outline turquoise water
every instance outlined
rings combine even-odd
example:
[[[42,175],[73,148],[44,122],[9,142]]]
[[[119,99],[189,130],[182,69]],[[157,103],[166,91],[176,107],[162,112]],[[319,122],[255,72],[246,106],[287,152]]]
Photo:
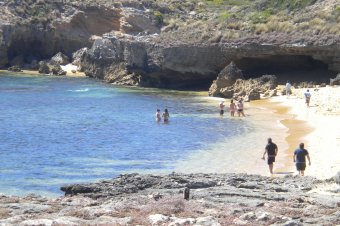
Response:
[[[243,135],[249,128],[246,121],[221,119],[218,114],[218,109],[208,105],[203,97],[194,93],[135,88],[119,88],[94,80],[86,78],[45,77],[26,75],[11,75],[0,73],[0,193],[16,195],[24,195],[32,192],[44,195],[61,195],[59,188],[64,184],[111,178],[119,174],[129,172],[137,172],[168,173],[175,170],[175,165],[198,150],[208,149],[210,145],[232,136]],[[167,124],[155,122],[154,116],[156,108],[164,109],[169,108],[171,122]]]

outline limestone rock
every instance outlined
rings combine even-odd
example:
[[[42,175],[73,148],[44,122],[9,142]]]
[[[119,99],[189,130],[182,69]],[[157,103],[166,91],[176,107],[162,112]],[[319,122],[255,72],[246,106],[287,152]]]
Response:
[[[241,70],[238,69],[234,62],[232,62],[224,68],[219,74],[217,78],[213,83],[209,90],[209,95],[212,96],[219,96],[220,92],[221,89],[227,87],[231,86],[235,83],[237,79],[243,78],[243,76]]]
[[[82,48],[78,50],[72,54],[72,64],[78,66],[79,68],[82,59],[85,55],[85,53],[89,50],[86,46],[85,48]]]
[[[332,86],[336,85],[340,85],[340,74],[338,74],[334,79],[330,79],[330,85]]]
[[[339,185],[340,185],[340,170],[334,177],[335,182]]]
[[[48,74],[50,73],[50,69],[47,63],[45,62],[47,61],[40,61],[39,64],[39,70],[38,70],[40,74]]]
[[[22,69],[18,66],[12,66],[8,68],[8,71],[17,72],[22,72]]]
[[[153,225],[158,225],[163,224],[169,221],[170,219],[169,217],[161,214],[152,214],[154,215],[150,215],[148,218],[152,226]]]
[[[53,75],[57,75],[59,76],[66,75],[66,71],[62,70],[61,66],[59,65],[51,65],[50,70]]]
[[[53,56],[49,62],[50,65],[65,65],[69,63],[69,58],[64,54],[60,52],[57,53],[57,54]]]

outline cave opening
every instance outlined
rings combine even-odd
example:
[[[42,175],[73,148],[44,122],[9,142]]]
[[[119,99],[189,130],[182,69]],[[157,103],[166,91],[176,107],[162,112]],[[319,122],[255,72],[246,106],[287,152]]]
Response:
[[[313,82],[317,84],[325,83],[329,84],[330,79],[336,76],[337,72],[329,70],[327,64],[321,61],[313,59],[311,56],[299,55],[278,55],[274,56],[268,56],[249,58],[244,58],[234,61],[237,66],[242,72],[245,78],[246,79],[259,77],[266,74],[275,75],[277,76],[278,82],[280,84],[285,84],[288,80],[293,84],[303,82]]]

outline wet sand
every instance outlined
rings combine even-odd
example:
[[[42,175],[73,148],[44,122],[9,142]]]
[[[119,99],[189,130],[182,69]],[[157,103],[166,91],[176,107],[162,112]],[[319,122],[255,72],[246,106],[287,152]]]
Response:
[[[275,167],[278,164],[274,164],[274,169],[274,174],[291,174],[295,173],[295,166],[293,162],[293,156],[294,150],[298,147],[299,143],[303,142],[307,142],[305,137],[315,129],[305,121],[297,119],[296,115],[290,113],[291,107],[283,105],[279,102],[274,102],[269,99],[255,101],[250,104],[252,106],[260,106],[269,109],[273,111],[281,117],[280,123],[281,123],[288,129],[287,134],[282,136],[281,139],[284,139],[288,146],[283,148],[279,146],[279,151],[278,156],[280,160],[280,167]]]

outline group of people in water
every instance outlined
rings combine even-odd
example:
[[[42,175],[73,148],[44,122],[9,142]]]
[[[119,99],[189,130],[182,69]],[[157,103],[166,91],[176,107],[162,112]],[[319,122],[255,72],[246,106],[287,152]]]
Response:
[[[295,162],[296,168],[299,173],[299,175],[304,176],[304,172],[306,168],[306,157],[308,160],[310,166],[311,162],[308,151],[304,148],[304,143],[300,143],[299,148],[294,151],[293,160]],[[267,165],[268,163],[270,173],[273,174],[273,164],[278,153],[278,149],[277,145],[273,142],[271,138],[268,138],[268,142],[265,148],[265,151],[263,155],[262,159],[265,160],[265,155],[267,155]]]
[[[168,110],[169,109],[164,109],[164,111],[161,116],[160,109],[157,109],[155,117],[157,122],[158,122],[162,121],[162,117],[163,118],[163,122],[165,122],[165,123],[169,121],[170,116]]]
[[[232,98],[229,107],[230,114],[232,117],[236,115],[235,114],[236,111],[239,117],[241,116],[245,117],[244,111],[244,107],[243,100],[241,97],[237,102],[236,104],[235,104],[233,99]],[[224,101],[221,101],[219,106],[220,110],[220,115],[223,116],[224,112],[225,104],[224,106]]]

